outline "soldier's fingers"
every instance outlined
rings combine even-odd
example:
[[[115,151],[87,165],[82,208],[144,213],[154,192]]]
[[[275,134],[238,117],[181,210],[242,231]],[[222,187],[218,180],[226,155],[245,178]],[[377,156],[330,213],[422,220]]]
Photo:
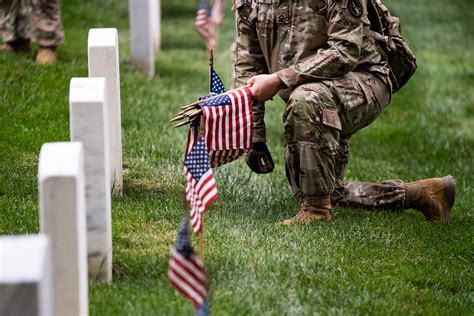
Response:
[[[253,85],[255,82],[255,77],[252,77],[248,79],[247,82],[248,85]]]
[[[250,88],[252,95],[259,100],[260,100],[260,94],[258,88],[257,90],[257,85],[252,85]]]

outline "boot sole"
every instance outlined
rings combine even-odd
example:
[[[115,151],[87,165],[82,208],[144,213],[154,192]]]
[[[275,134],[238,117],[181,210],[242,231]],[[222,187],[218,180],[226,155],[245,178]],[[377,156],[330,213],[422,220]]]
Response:
[[[445,191],[444,190],[446,201],[446,207],[444,208],[444,212],[443,216],[442,221],[447,223],[451,222],[452,218],[451,213],[452,206],[454,205],[455,197],[456,180],[450,175],[442,178]]]

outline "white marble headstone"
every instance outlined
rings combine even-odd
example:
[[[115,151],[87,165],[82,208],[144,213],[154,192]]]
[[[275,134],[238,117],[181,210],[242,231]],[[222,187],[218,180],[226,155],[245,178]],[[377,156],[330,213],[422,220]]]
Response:
[[[47,235],[41,235],[15,236],[4,236],[0,237],[0,315],[11,316],[48,316],[53,315],[53,303],[54,297],[52,293],[53,280],[52,280],[50,244]]]
[[[152,15],[153,37],[154,48],[155,52],[159,52],[161,49],[161,1],[159,0],[150,0],[152,1],[151,6],[152,4],[151,11]]]
[[[89,279],[99,281],[112,281],[112,241],[111,208],[109,153],[109,140],[108,133],[106,80],[102,78],[73,78],[70,83],[70,92],[69,96],[70,106],[70,125],[71,141],[83,142],[86,190],[87,238],[88,262]]]
[[[121,192],[123,184],[122,173],[122,147],[121,124],[120,80],[119,61],[118,31],[114,28],[102,28],[98,29],[90,29],[88,37],[88,61],[89,77],[102,77],[107,79],[107,90],[108,112],[109,142],[111,186],[113,191],[117,193]]]
[[[88,315],[87,247],[85,185],[83,155],[83,145],[78,142],[60,142],[56,143],[47,143],[42,146],[40,154],[38,178],[39,182],[40,217],[40,230],[50,237],[52,252],[53,273],[54,277],[53,292],[55,298],[54,307],[55,315]]]
[[[153,8],[157,7],[152,4],[154,0],[129,0],[129,16],[131,40],[131,63],[136,66],[140,67],[149,78],[153,77],[155,73],[154,60],[154,38],[155,28],[153,24],[153,18],[157,16]]]

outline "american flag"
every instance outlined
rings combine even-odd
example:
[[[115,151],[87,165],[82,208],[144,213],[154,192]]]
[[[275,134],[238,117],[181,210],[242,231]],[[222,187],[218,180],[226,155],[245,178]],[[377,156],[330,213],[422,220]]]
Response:
[[[201,0],[198,7],[195,23],[195,26],[197,33],[205,39],[207,39],[208,35],[209,19],[209,8],[208,1],[206,0]]]
[[[201,260],[195,253],[192,247],[188,231],[188,225],[189,219],[186,215],[182,222],[176,241],[175,245],[172,251],[171,257],[168,268],[168,281],[174,288],[193,303],[197,312],[207,311],[207,284],[206,275],[203,262]]]
[[[211,18],[212,22],[216,25],[220,25],[223,22],[225,9],[224,2],[223,0],[214,0],[213,7],[212,5]]]
[[[211,12],[208,0],[201,0],[199,4],[196,16],[195,24],[195,28],[197,32],[206,42],[209,51],[215,48],[216,41],[215,30],[216,27],[212,20],[210,16]]]
[[[200,104],[202,110],[204,121],[204,136],[206,144],[208,148],[210,163],[213,168],[235,160],[240,156],[247,152],[251,146],[253,121],[252,106],[252,94],[248,87],[238,89],[234,90],[210,100],[203,100]],[[211,88],[214,86],[211,81]]]
[[[213,93],[217,94],[221,94],[225,92],[225,88],[223,83],[222,82],[222,81],[213,67],[211,67],[210,72],[210,92]]]
[[[187,147],[183,167],[187,181],[186,190],[186,199],[190,202],[191,208],[191,224],[196,235],[200,233],[202,229],[203,217],[207,207],[217,199],[217,188],[207,152],[206,145],[203,138],[199,135],[198,126],[191,126],[189,130]]]

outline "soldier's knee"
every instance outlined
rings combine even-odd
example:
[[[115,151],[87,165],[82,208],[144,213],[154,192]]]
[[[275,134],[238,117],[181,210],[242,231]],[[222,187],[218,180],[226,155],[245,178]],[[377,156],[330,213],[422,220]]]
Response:
[[[302,107],[310,107],[315,109],[322,108],[333,105],[334,103],[332,96],[332,94],[327,86],[321,83],[310,83],[301,85],[295,89],[293,91],[290,95],[288,102],[290,104]]]
[[[327,131],[328,127],[325,117],[329,113],[334,113],[332,120],[336,119],[338,123],[337,110],[330,91],[324,84],[318,83],[313,83],[300,86],[293,91],[289,97],[284,115],[284,127],[288,142],[295,141],[316,141]]]

